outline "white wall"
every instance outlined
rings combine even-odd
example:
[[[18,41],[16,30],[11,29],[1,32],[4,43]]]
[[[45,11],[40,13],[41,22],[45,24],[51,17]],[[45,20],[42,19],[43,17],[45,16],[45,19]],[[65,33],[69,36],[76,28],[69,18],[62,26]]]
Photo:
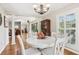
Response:
[[[8,42],[8,28],[4,28],[4,17],[3,19],[4,15],[4,11],[0,6],[0,12],[2,15],[2,25],[0,27],[0,53],[1,53]]]

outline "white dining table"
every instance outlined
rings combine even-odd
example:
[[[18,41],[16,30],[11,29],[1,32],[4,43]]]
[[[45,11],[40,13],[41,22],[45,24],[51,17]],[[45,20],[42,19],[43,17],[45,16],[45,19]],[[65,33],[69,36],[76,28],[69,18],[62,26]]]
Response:
[[[34,47],[37,48],[42,49],[54,46],[54,43],[56,38],[55,37],[51,37],[49,36],[44,39],[38,39],[34,37],[27,38],[29,39],[26,41]]]

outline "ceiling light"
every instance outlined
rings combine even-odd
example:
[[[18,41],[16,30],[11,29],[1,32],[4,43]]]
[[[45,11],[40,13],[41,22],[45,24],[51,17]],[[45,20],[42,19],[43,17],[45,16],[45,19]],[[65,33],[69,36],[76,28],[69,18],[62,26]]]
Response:
[[[33,5],[34,9],[34,11],[42,15],[42,14],[46,13],[49,9],[50,5],[49,4],[45,5],[43,4],[39,4],[41,5]]]

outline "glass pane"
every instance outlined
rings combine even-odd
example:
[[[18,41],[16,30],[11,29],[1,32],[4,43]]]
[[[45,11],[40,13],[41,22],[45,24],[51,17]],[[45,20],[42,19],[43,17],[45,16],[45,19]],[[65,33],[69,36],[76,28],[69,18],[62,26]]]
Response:
[[[69,40],[68,38],[68,43],[75,44],[75,30],[66,30],[66,31],[68,34]]]
[[[74,14],[70,14],[66,16],[66,27],[69,28],[75,28],[75,15]]]
[[[64,34],[64,29],[59,29],[59,33]]]
[[[34,23],[33,25],[32,23],[32,31],[34,32],[38,32],[38,31],[37,27],[38,23]]]
[[[59,26],[60,28],[64,28],[64,18],[65,17],[61,16],[59,18]]]

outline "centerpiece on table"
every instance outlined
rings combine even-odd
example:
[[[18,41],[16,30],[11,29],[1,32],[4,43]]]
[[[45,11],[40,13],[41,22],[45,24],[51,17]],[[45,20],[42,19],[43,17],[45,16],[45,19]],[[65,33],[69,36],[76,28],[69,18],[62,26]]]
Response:
[[[37,39],[44,39],[45,37],[44,33],[42,32],[38,32],[37,35]]]

